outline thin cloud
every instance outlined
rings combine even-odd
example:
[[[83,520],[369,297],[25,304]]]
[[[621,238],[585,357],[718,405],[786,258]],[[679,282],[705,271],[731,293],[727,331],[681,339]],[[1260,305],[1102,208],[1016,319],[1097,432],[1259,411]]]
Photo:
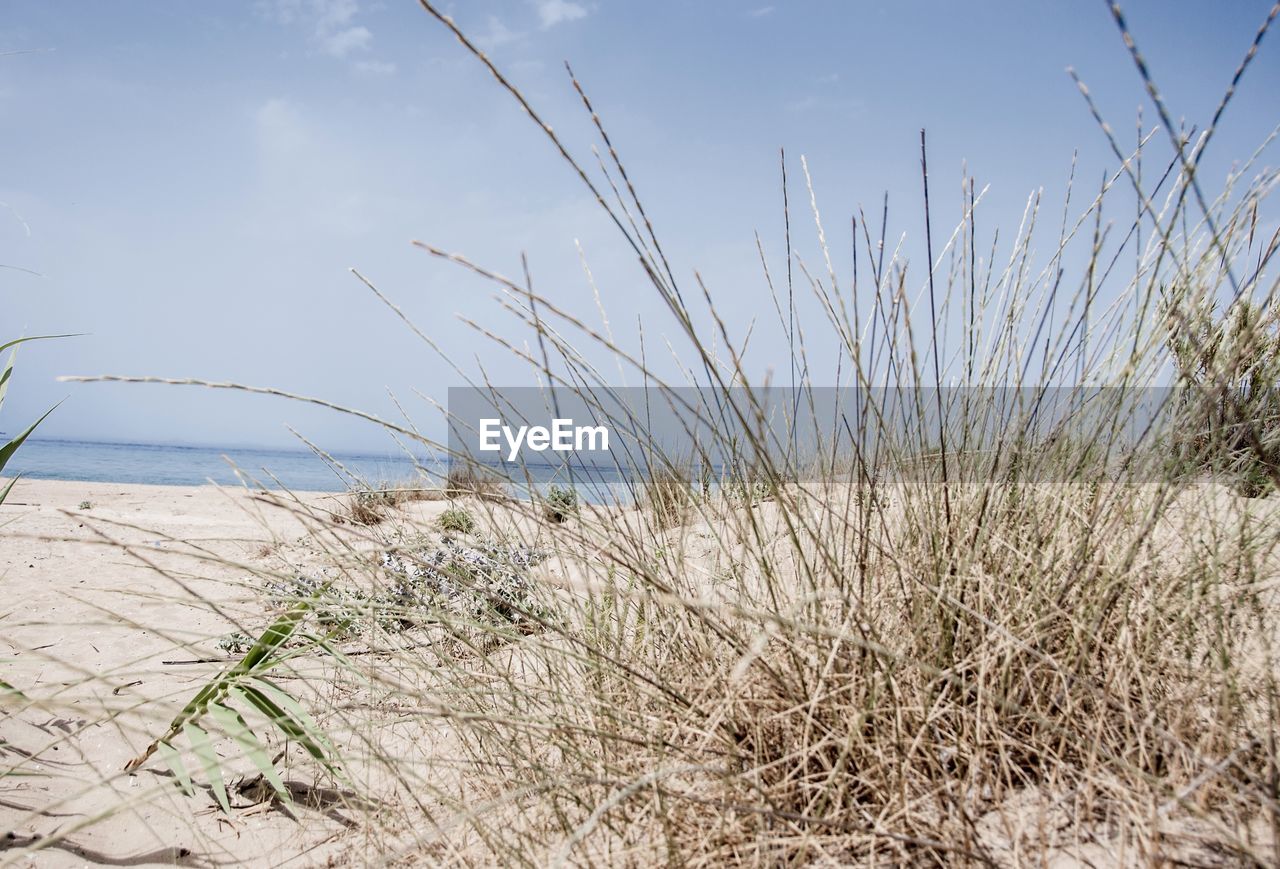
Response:
[[[318,37],[318,42],[322,50],[327,54],[339,59],[345,59],[352,51],[366,51],[371,47],[373,36],[367,27],[358,26],[343,29]]]
[[[503,21],[493,15],[488,15],[487,20],[487,26],[485,31],[473,39],[474,43],[484,51],[491,51],[496,48],[516,41],[524,37],[524,33],[513,31],[506,26]]]
[[[541,29],[547,30],[561,23],[582,19],[590,13],[587,8],[570,0],[532,0],[539,17]]]
[[[588,8],[571,0],[528,0],[537,13],[539,22],[538,30],[546,31],[560,24],[584,18],[591,13]],[[524,30],[513,30],[501,19],[491,14],[487,16],[485,30],[473,38],[473,42],[484,51],[488,52],[505,45],[526,39],[531,34]]]
[[[371,47],[373,35],[367,27],[353,24],[353,20],[360,11],[358,0],[312,0],[312,11],[314,15],[314,38],[321,50],[333,57],[344,59],[353,51],[366,51]]]
[[[748,17],[753,18],[761,18],[770,15],[775,11],[775,7],[770,5],[757,8],[747,12]]]
[[[254,7],[260,16],[279,24],[290,26],[299,25],[309,31],[309,40],[319,52],[335,59],[347,61],[356,72],[390,74],[395,68],[393,64],[370,60],[354,60],[353,55],[369,52],[372,48],[374,36],[370,29],[356,20],[361,13],[360,0],[260,0]]]

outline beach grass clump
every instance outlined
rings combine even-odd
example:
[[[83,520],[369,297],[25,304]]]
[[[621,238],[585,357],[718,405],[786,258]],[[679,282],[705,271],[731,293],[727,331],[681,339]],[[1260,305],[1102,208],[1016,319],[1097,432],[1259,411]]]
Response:
[[[1153,427],[1129,398],[1154,385],[1168,360],[1166,337],[1142,318],[1160,292],[1190,274],[1238,269],[1240,284],[1273,295],[1259,274],[1275,249],[1252,230],[1276,175],[1242,183],[1240,196],[1219,196],[1196,238],[1168,232],[1191,201],[1194,172],[1175,157],[1160,194],[1173,210],[1143,209],[1142,269],[1111,282],[1130,306],[1097,307],[1099,266],[1120,255],[1094,238],[1070,292],[1060,274],[1080,226],[1096,222],[1123,169],[1065,230],[1042,270],[1031,268],[1033,232],[1017,234],[1004,266],[978,251],[975,186],[965,178],[965,211],[942,260],[924,235],[924,272],[876,256],[893,246],[856,221],[865,287],[853,286],[856,314],[837,281],[804,273],[804,288],[820,300],[859,388],[887,377],[897,388],[866,409],[818,461],[800,460],[750,429],[714,445],[726,468],[721,497],[703,506],[697,547],[654,547],[649,531],[611,514],[555,531],[564,592],[549,599],[548,632],[495,664],[447,672],[473,792],[511,800],[487,814],[463,813],[485,859],[559,862],[1001,864],[1077,853],[1082,839],[1103,840],[1147,861],[1203,859],[1199,822],[1213,828],[1211,850],[1245,862],[1270,860],[1280,819],[1270,794],[1277,758],[1269,724],[1277,674],[1270,648],[1277,602],[1257,586],[1280,538],[1275,516],[1241,512],[1237,496],[1209,476],[1169,472],[1169,442],[1189,421],[1175,402]],[[646,264],[645,274],[726,403],[744,379],[742,362],[717,354],[664,265],[656,236],[618,213],[617,224]],[[579,327],[568,315],[551,327],[531,315],[526,324],[560,359],[538,373],[548,383],[593,384],[596,370],[558,330]],[[1072,411],[1046,425],[1045,405],[1064,395]],[[587,339],[634,361],[613,339],[590,332]],[[961,376],[968,386],[947,394],[936,385]],[[509,678],[512,659],[537,680]],[[1263,421],[1254,404],[1239,413],[1252,425]],[[1029,837],[1009,838],[1009,824],[1021,822]],[[711,290],[705,316],[720,324]]]
[[[385,481],[372,488],[383,494],[388,503],[392,506],[399,507],[410,503],[442,500],[445,496],[443,488],[429,484],[425,478],[413,478],[394,481]]]
[[[450,462],[444,485],[444,492],[449,499],[472,497],[488,501],[501,502],[509,497],[507,486],[494,472],[472,462],[457,460]]]
[[[604,862],[639,848],[644,861],[794,860],[821,853],[906,864],[999,862],[998,819],[1016,803],[1067,820],[1030,845],[1041,855],[1071,846],[1075,826],[1122,824],[1141,853],[1168,854],[1195,846],[1171,827],[1155,833],[1128,806],[1152,804],[1168,818],[1187,811],[1178,795],[1195,785],[1197,816],[1230,818],[1238,830],[1269,821],[1265,786],[1276,758],[1264,739],[1276,669],[1266,649],[1275,603],[1260,608],[1253,583],[1280,537],[1274,520],[1246,526],[1240,536],[1222,537],[1236,510],[1230,495],[1150,482],[1156,454],[1121,477],[1095,486],[1065,476],[1089,457],[1066,447],[1027,448],[1017,456],[951,455],[947,520],[939,463],[882,487],[888,497],[869,498],[843,480],[813,480],[749,511],[724,500],[707,517],[717,552],[741,559],[714,591],[667,553],[655,559],[644,532],[617,520],[589,538],[601,555],[576,559],[577,593],[550,601],[552,639],[514,651],[524,671],[546,674],[535,682],[507,681],[501,693],[484,689],[509,663],[445,675],[466,722],[454,731],[467,747],[474,788],[513,795],[538,782],[539,797],[522,803],[519,814],[470,819],[496,860],[527,853]],[[1225,835],[1214,844],[1240,856],[1265,853],[1266,840]]]
[[[1263,304],[1249,298],[1236,299],[1222,313],[1215,313],[1212,277],[1199,272],[1163,293],[1160,300],[1166,331],[1166,340],[1179,377],[1186,420],[1174,449],[1193,470],[1206,470],[1225,476],[1245,497],[1259,497],[1274,491],[1280,478],[1280,307],[1273,298]]]
[[[476,526],[476,521],[472,514],[462,508],[449,508],[440,514],[437,520],[438,527],[443,531],[467,534],[475,530]]]
[[[719,490],[722,496],[733,503],[746,506],[753,506],[772,497],[776,492],[781,480],[768,469],[755,462],[750,463],[734,462],[720,479]]]
[[[652,469],[643,481],[640,502],[652,517],[657,528],[662,529],[683,525],[695,505],[695,490],[691,471],[684,465],[663,464]]]
[[[343,512],[336,518],[342,521],[359,526],[371,526],[379,524],[388,518],[388,512],[394,502],[382,492],[375,489],[360,489],[350,493]]]
[[[425,485],[424,480],[414,480],[360,485],[349,493],[343,512],[338,516],[341,520],[357,526],[373,526],[383,522],[396,510],[402,509],[405,505],[416,502],[440,500],[445,497],[445,489]]]

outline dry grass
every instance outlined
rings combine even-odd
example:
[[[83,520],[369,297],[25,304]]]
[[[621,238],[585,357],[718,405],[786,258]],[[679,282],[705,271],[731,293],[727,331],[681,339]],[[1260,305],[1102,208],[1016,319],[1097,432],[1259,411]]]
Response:
[[[692,475],[687,466],[664,464],[653,469],[644,481],[640,499],[641,504],[650,512],[658,530],[683,525],[694,507],[695,499]]]
[[[398,482],[385,482],[353,489],[348,495],[342,509],[334,517],[336,521],[361,526],[373,526],[385,521],[395,511],[410,503],[436,501],[455,496],[447,494],[450,490],[447,482],[445,488],[432,486],[423,478]]]
[[[1253,578],[1275,551],[1276,527],[1226,545],[1208,545],[1222,529],[1204,526],[1202,500],[1125,485],[1103,496],[1069,485],[1014,496],[999,487],[968,484],[953,489],[957,526],[970,529],[947,557],[935,490],[896,487],[885,493],[890,511],[869,511],[871,539],[861,536],[859,511],[842,489],[716,514],[701,529],[717,538],[710,558],[742,553],[735,577],[715,590],[686,572],[708,555],[677,551],[658,561],[609,527],[603,556],[579,561],[574,596],[560,603],[551,635],[521,644],[500,662],[480,662],[444,677],[475,726],[459,725],[474,794],[537,794],[491,814],[466,812],[492,856],[506,861],[527,853],[537,863],[565,852],[589,864],[632,859],[691,864],[794,861],[986,862],[999,842],[978,833],[977,822],[1027,791],[1070,797],[1078,827],[1038,842],[1041,854],[1119,826],[1149,858],[1188,846],[1135,808],[1183,809],[1175,795],[1196,784],[1193,805],[1232,832],[1266,820],[1272,753],[1258,736],[1269,732],[1265,695],[1275,676],[1264,646],[1272,617],[1256,606]],[[542,679],[509,684],[500,696],[480,689],[516,661]],[[1245,859],[1266,854],[1267,842],[1229,836],[1218,842]],[[1092,517],[1100,543],[1081,547],[1080,526],[1062,516]],[[1147,532],[1153,515],[1173,540],[1154,547]],[[1223,503],[1214,519],[1230,526],[1235,505]]]
[[[489,501],[500,502],[509,498],[510,494],[505,483],[493,472],[471,463],[459,461],[451,463],[444,486],[445,495],[450,499],[473,497]]]

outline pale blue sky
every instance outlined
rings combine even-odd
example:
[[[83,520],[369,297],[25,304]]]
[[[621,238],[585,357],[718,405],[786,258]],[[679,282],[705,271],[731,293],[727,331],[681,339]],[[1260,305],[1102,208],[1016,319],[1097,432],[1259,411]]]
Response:
[[[595,310],[573,243],[581,240],[616,330],[632,335],[641,316],[653,351],[673,328],[630,257],[554,151],[477,62],[411,0],[271,0],[237,3],[4,0],[0,20],[0,114],[5,140],[0,188],[0,263],[40,273],[1,269],[7,335],[78,331],[89,336],[25,348],[0,428],[11,431],[63,396],[69,399],[45,425],[45,436],[234,445],[287,443],[286,421],[334,449],[385,445],[385,438],[366,427],[281,401],[173,387],[57,384],[57,374],[149,374],[266,384],[394,415],[388,388],[425,424],[435,416],[413,389],[440,400],[459,377],[408,333],[346,270],[359,267],[470,371],[479,357],[496,382],[528,384],[527,372],[455,320],[458,312],[522,340],[485,285],[409,246],[412,238],[431,242],[513,275],[527,250],[538,289],[587,317]],[[1144,93],[1103,2],[622,2],[618,0],[478,0],[447,6],[585,159],[593,139],[561,64],[571,60],[618,144],[682,279],[700,269],[735,330],[771,315],[752,236],[759,229],[776,269],[782,269],[778,147],[807,156],[845,280],[848,217],[858,203],[874,208],[889,189],[894,229],[919,236],[918,129],[928,127],[939,232],[958,219],[961,162],[992,188],[980,221],[1014,230],[1029,192],[1043,185],[1055,221],[1074,147],[1090,188],[1116,163],[1064,69],[1074,64],[1127,142]],[[1270,3],[1148,2],[1124,7],[1175,113],[1203,126]],[[1209,155],[1206,173],[1219,178],[1230,160],[1247,156],[1279,120],[1280,46],[1266,43]],[[762,325],[753,341],[760,370],[790,368],[778,328]],[[793,217],[800,253],[818,263],[810,219],[801,207]]]

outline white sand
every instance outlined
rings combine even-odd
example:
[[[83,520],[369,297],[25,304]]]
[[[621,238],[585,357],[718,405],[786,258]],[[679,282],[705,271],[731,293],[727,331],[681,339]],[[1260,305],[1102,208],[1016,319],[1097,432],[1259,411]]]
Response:
[[[40,865],[82,865],[86,862],[171,863],[190,850],[193,863],[250,861],[268,865],[305,854],[305,863],[324,859],[314,848],[346,828],[323,811],[295,810],[296,822],[273,810],[239,811],[229,820],[203,805],[208,799],[188,802],[166,780],[164,763],[151,761],[133,776],[120,775],[123,768],[222,664],[165,665],[166,660],[222,656],[213,639],[231,631],[236,612],[254,629],[261,629],[261,603],[245,612],[252,600],[235,584],[249,576],[246,570],[200,558],[202,554],[262,567],[270,557],[269,545],[300,540],[306,529],[292,513],[244,490],[21,480],[0,512],[4,538],[0,561],[0,678],[34,698],[52,698],[46,707],[0,714],[0,747],[6,767],[28,751],[42,758],[21,768],[34,775],[0,779],[0,837],[0,861],[34,839],[84,826],[35,858]],[[87,823],[124,799],[139,799],[160,786],[160,798],[95,824]],[[229,606],[229,620],[196,603],[199,598]],[[331,495],[306,495],[305,502],[323,507],[336,503]],[[143,700],[159,700],[142,717],[130,711]],[[10,697],[0,706],[6,713],[23,704]],[[118,720],[108,720],[106,709],[122,712]],[[185,641],[195,643],[186,653],[176,647]]]

